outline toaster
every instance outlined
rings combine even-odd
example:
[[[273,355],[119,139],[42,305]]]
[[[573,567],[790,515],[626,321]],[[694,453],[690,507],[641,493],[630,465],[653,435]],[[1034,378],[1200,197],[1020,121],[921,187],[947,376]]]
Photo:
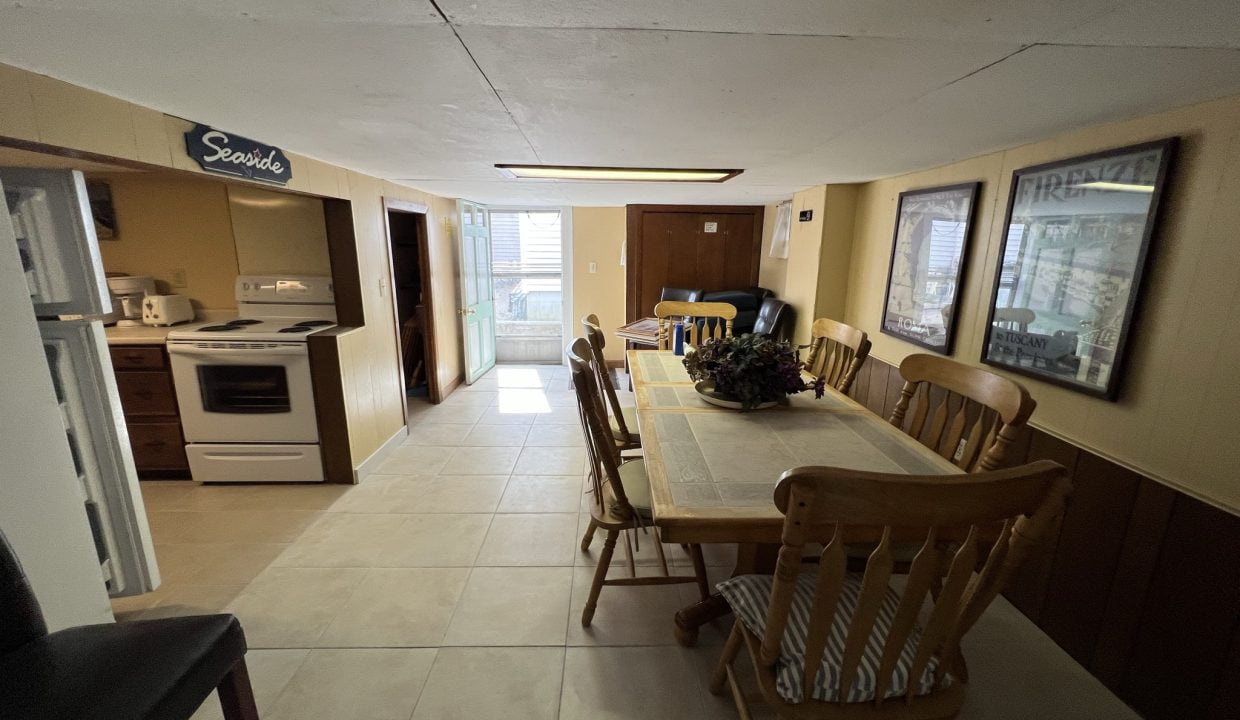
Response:
[[[187,321],[194,320],[194,313],[188,297],[171,293],[170,295],[147,295],[142,302],[142,320],[145,325],[152,326],[165,326]]]

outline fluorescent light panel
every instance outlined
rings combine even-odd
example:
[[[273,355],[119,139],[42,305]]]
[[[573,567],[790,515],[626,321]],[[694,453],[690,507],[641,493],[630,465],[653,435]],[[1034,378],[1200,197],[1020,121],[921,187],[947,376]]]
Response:
[[[744,170],[734,169],[641,168],[582,166],[495,164],[497,168],[517,179],[542,179],[580,181],[668,182],[707,182],[720,183],[740,174]]]
[[[1100,190],[1123,191],[1130,192],[1153,193],[1154,189],[1153,185],[1136,184],[1101,181],[1093,181],[1084,183],[1077,184],[1076,187]]]

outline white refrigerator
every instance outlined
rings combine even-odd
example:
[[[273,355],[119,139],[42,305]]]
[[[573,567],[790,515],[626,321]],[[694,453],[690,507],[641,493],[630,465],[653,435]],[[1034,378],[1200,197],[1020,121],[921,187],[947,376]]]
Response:
[[[108,597],[140,594],[158,587],[159,576],[111,362],[100,321],[90,319],[111,309],[83,175],[79,171],[0,167],[0,335],[0,525],[22,561],[50,625],[55,628],[112,620]]]

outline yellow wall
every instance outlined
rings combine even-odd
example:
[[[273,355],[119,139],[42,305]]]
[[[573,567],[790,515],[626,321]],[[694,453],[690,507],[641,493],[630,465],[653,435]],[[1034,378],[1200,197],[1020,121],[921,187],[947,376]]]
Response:
[[[977,366],[1012,172],[1021,167],[1173,135],[1181,136],[1182,143],[1163,207],[1161,230],[1155,238],[1138,323],[1132,329],[1120,400],[1114,403],[1082,395],[1029,378],[1017,377],[1039,401],[1032,424],[1236,513],[1240,508],[1240,445],[1236,431],[1240,400],[1240,321],[1235,314],[1240,304],[1240,129],[1240,96],[1129,121],[1065,134],[1052,139],[918,173],[863,184],[858,198],[845,321],[870,332],[874,356],[894,365],[918,348],[879,332],[897,197],[902,190],[975,180],[983,181],[965,281],[960,293],[956,359]]]
[[[438,338],[440,380],[450,382],[462,374],[459,327],[455,321],[458,302],[453,201],[288,152],[293,174],[288,190],[351,200],[361,275],[366,326],[341,337],[342,370],[350,423],[350,440],[355,462],[361,462],[403,427],[396,339],[390,291],[387,284],[388,251],[383,222],[382,197],[389,196],[429,206],[428,222]],[[191,122],[41,75],[0,64],[0,136],[159,165],[202,174],[196,163],[185,154],[183,137]]]
[[[793,306],[797,316],[792,339],[799,344],[807,344],[809,340],[818,286],[818,273],[826,199],[826,186],[820,185],[795,193],[793,199],[788,258],[786,262],[785,281],[783,289],[771,288],[779,296]],[[798,220],[799,214],[806,210],[812,210],[812,219],[803,223]]]
[[[227,185],[228,204],[239,272],[246,275],[261,274],[331,275],[322,201],[318,198],[282,193],[244,185]]]
[[[606,339],[605,356],[609,361],[623,361],[624,345],[611,331],[625,323],[626,268],[620,264],[621,249],[626,237],[626,209],[622,207],[576,207],[572,209],[573,269],[573,308],[571,318],[574,325],[571,329],[575,337],[581,333],[577,324],[584,315],[591,313],[598,315]],[[597,271],[591,274],[588,267],[592,262],[597,264]]]
[[[114,173],[91,177],[107,181],[110,186],[117,219],[117,239],[99,242],[106,271],[155,276],[159,292],[183,294],[191,298],[196,309],[235,309],[234,282],[238,269],[225,184],[220,182],[170,174]],[[174,287],[173,280],[175,270],[184,271],[185,287]]]
[[[856,204],[859,189],[858,185],[827,185],[826,189],[821,250],[818,263],[817,295],[815,299],[813,317],[839,318],[843,316],[846,302],[849,270],[848,260],[853,242]]]

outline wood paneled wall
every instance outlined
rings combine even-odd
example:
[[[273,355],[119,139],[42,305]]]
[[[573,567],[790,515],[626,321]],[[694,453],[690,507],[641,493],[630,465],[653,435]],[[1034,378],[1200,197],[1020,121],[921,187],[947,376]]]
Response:
[[[1032,427],[1015,453],[1017,463],[1047,458],[1067,467],[1075,487],[1060,524],[1043,552],[1029,561],[1004,595],[1085,668],[1146,718],[1219,720],[1240,718],[1240,518]],[[850,394],[874,412],[889,417],[903,383],[897,368],[871,356],[861,370]]]

